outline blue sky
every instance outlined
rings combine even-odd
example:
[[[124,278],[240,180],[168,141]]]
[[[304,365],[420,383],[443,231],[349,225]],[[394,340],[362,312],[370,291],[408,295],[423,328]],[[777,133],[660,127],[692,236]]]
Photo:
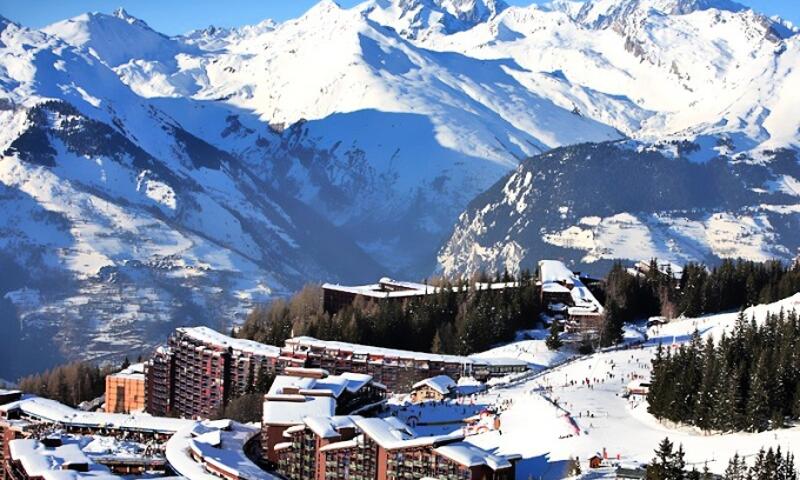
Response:
[[[147,21],[156,30],[169,34],[176,34],[210,25],[231,26],[256,23],[269,17],[279,21],[299,16],[318,0],[0,0],[0,14],[26,26],[38,28],[58,20],[68,18],[87,11],[111,12],[120,5],[132,14]],[[800,25],[800,0],[739,0],[740,2],[769,15],[778,14]],[[506,0],[510,4],[522,5],[531,4],[534,0]],[[360,0],[339,0],[342,6],[356,5]]]

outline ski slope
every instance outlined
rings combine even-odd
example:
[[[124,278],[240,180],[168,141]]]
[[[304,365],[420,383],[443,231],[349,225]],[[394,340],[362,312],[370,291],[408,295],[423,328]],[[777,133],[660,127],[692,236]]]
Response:
[[[703,337],[717,337],[733,328],[738,313],[724,313],[695,319],[684,319],[647,331],[650,340],[630,347],[577,358],[539,373],[515,380],[509,379],[463,401],[464,407],[442,406],[413,407],[407,415],[429,419],[451,416],[454,408],[461,408],[468,415],[477,410],[491,407],[501,410],[501,429],[469,437],[469,442],[501,454],[521,454],[523,458],[517,466],[517,478],[567,479],[568,462],[578,456],[585,476],[588,469],[587,458],[606,449],[609,458],[627,465],[646,463],[651,460],[658,443],[665,437],[685,448],[688,467],[696,466],[700,470],[707,464],[713,473],[723,473],[734,453],[750,458],[762,447],[780,447],[800,455],[800,426],[757,434],[745,433],[707,435],[692,428],[664,425],[648,413],[645,401],[624,399],[621,394],[627,384],[638,378],[649,379],[650,363],[659,342],[669,348],[688,341],[696,328]],[[776,303],[750,308],[745,312],[761,322],[768,313],[800,308],[800,294]],[[511,353],[519,348],[532,350],[532,343],[544,340],[525,340],[502,348],[503,353]],[[613,468],[592,472],[590,479],[611,473]]]

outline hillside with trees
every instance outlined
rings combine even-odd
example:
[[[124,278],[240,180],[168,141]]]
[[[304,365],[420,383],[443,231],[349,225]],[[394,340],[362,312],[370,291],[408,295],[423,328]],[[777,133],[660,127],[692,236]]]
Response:
[[[469,284],[465,281],[454,282],[440,281],[438,293],[408,299],[402,302],[377,302],[358,297],[354,303],[332,316],[322,310],[322,289],[317,286],[308,286],[288,301],[278,300],[265,307],[260,307],[251,312],[239,333],[240,337],[280,346],[291,334],[312,336],[316,338],[403,349],[465,355],[485,350],[496,344],[512,340],[517,330],[534,327],[540,313],[539,298],[534,276],[528,271],[515,277],[509,275],[497,276],[493,280],[505,282],[518,281],[518,287],[499,290],[482,290],[471,287],[466,295],[461,291]],[[472,280],[479,283],[493,279],[486,276],[480,276]]]
[[[713,431],[744,431],[758,432],[782,427],[800,417],[800,319],[795,311],[769,315],[762,326],[740,314],[732,333],[721,337],[717,343],[711,338],[703,342],[697,332],[688,344],[672,351],[660,347],[653,361],[653,371],[648,399],[650,412],[656,417]]]
[[[19,383],[19,388],[24,392],[52,399],[76,408],[80,403],[100,397],[105,391],[105,376],[115,372],[121,368],[110,366],[100,367],[89,362],[73,362],[68,364],[55,367],[45,372],[22,378]]]
[[[620,263],[615,263],[607,276],[604,298],[598,298],[609,308],[615,305],[624,322],[660,315],[670,318],[681,316],[694,317],[706,314],[739,309],[743,307],[772,302],[789,297],[800,290],[800,265],[789,266],[779,261],[758,262],[726,259],[717,266],[709,267],[702,264],[688,263],[679,276],[674,274],[670,267],[660,268],[656,261],[652,260],[646,272],[639,275],[633,275]]]

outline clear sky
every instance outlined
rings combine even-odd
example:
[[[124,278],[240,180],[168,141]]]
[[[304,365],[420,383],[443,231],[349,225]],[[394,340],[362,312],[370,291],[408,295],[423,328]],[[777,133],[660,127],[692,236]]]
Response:
[[[131,14],[148,22],[154,29],[167,34],[177,34],[212,25],[228,27],[256,23],[267,18],[279,21],[297,17],[315,4],[318,0],[0,0],[0,14],[23,25],[36,28],[89,11],[110,12],[121,5]],[[800,25],[800,0],[740,0],[738,1],[768,15],[777,14]],[[524,5],[544,0],[506,0],[509,4]],[[346,7],[358,4],[360,0],[339,0],[339,4]]]

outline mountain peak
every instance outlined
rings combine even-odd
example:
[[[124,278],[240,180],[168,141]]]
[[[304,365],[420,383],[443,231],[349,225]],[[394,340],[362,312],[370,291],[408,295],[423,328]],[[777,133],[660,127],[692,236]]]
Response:
[[[113,15],[114,16],[121,19],[127,19],[131,17],[123,7],[118,7],[118,8],[114,10]]]
[[[122,8],[118,8],[112,14],[100,13],[89,13],[50,25],[42,29],[46,33],[60,38],[71,45],[93,51],[95,56],[112,67],[125,63],[132,59],[172,59],[181,47],[173,40],[154,30],[144,21],[131,15]]]
[[[468,30],[481,23],[488,21],[507,8],[508,4],[501,0],[374,0],[369,10],[370,17],[382,24],[391,26],[397,31],[410,38],[418,38],[423,31],[437,31],[447,34]]]
[[[748,8],[732,0],[588,0],[579,11],[577,18],[581,23],[588,24],[594,27],[605,26],[615,19],[626,17],[636,12],[647,12],[654,11],[669,15],[685,15],[704,10],[717,10],[735,12],[746,10]]]
[[[112,16],[125,22],[131,25],[136,25],[142,28],[145,28],[149,30],[153,30],[149,26],[145,21],[134,16],[129,14],[123,7],[119,7],[113,11]]]
[[[334,12],[341,10],[342,8],[336,1],[332,0],[321,0],[306,12],[305,16],[323,14]]]
[[[406,9],[411,9],[417,6],[434,10],[442,11],[456,18],[461,21],[471,23],[478,23],[484,21],[509,7],[503,0],[394,0],[394,3]]]

